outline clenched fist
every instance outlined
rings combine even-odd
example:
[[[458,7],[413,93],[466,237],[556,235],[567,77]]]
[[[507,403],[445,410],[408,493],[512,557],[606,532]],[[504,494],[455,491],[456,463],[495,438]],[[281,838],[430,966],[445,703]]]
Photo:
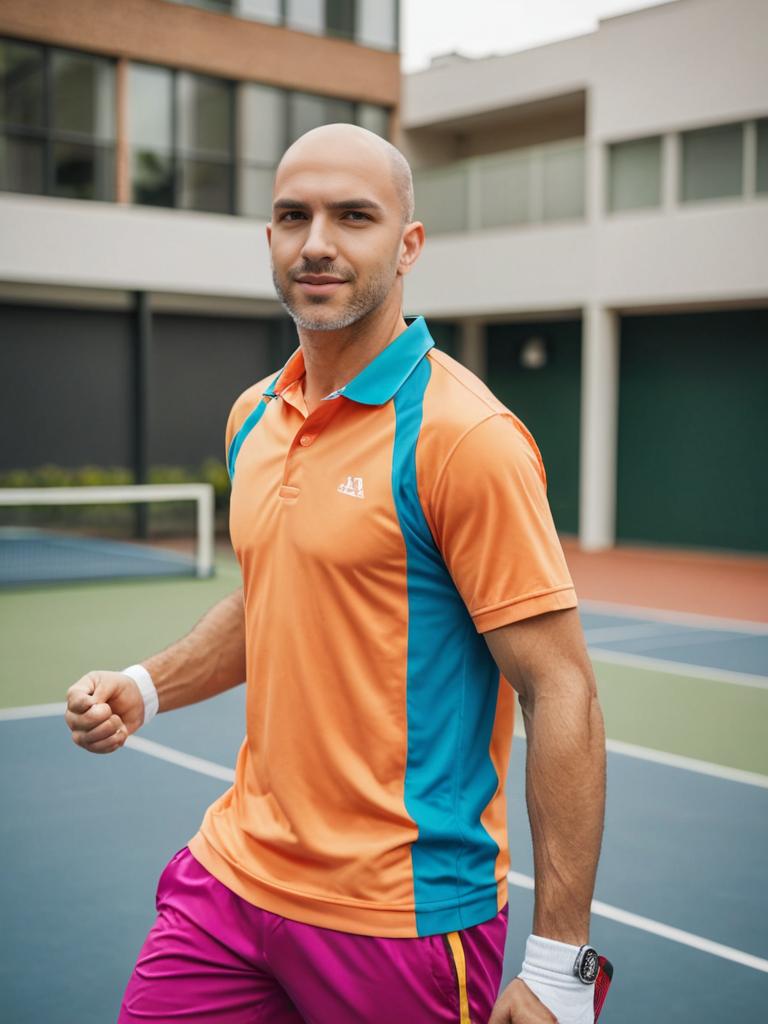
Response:
[[[64,720],[71,731],[73,740],[78,746],[95,753],[110,753],[122,747],[128,736],[133,733],[142,725],[144,717],[144,703],[139,688],[132,678],[119,672],[105,671],[92,671],[73,684],[67,692],[67,708]]]

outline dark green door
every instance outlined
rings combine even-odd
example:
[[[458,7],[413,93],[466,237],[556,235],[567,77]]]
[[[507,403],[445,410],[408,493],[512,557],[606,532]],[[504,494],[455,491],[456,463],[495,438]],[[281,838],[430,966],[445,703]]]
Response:
[[[488,325],[488,383],[491,389],[526,425],[533,435],[541,451],[547,473],[549,501],[558,531],[576,535],[578,527],[581,325],[579,321],[497,324]],[[542,362],[542,350],[544,354],[543,363],[536,368],[529,364]],[[543,347],[530,339],[542,339]]]
[[[623,318],[621,328],[617,534],[619,539],[748,550],[768,551],[768,310],[757,310]]]

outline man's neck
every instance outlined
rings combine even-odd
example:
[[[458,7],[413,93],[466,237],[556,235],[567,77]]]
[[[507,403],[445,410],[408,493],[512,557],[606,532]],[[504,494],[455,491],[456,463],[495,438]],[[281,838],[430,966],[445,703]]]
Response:
[[[346,328],[336,331],[315,331],[299,328],[299,337],[305,365],[304,396],[310,414],[327,395],[342,387],[358,374],[393,340],[407,328],[399,302],[386,303],[363,319]]]

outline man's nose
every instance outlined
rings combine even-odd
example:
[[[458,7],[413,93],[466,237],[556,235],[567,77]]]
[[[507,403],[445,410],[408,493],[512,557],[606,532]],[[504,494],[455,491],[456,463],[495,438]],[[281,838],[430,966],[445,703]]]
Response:
[[[306,261],[332,260],[338,255],[331,227],[326,217],[321,216],[312,218],[309,230],[302,248],[302,255]]]

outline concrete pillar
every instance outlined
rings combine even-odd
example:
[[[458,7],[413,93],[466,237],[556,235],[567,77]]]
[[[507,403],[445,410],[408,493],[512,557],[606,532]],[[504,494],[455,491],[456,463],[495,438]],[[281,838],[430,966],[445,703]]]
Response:
[[[582,341],[580,512],[579,529],[581,547],[585,550],[598,550],[612,547],[615,541],[616,507],[616,477],[619,376],[619,318],[615,311],[596,305],[588,305],[584,310]]]
[[[458,360],[482,380],[486,381],[487,367],[487,354],[484,322],[476,319],[464,319],[459,323]]]

